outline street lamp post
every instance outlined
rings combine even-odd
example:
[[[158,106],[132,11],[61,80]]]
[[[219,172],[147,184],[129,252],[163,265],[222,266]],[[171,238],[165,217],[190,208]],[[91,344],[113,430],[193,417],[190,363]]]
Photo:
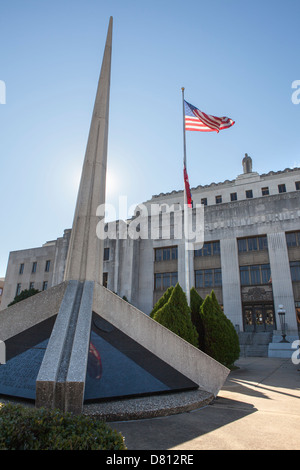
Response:
[[[277,313],[278,315],[280,320],[282,335],[282,341],[281,339],[280,343],[288,343],[290,342],[286,340],[286,335],[285,320],[285,316],[286,312],[282,305],[280,305],[279,304]]]

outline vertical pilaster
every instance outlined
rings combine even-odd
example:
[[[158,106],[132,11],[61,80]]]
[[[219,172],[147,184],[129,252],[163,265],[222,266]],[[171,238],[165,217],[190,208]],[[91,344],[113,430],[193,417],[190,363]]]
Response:
[[[240,278],[237,245],[236,238],[232,239],[226,239],[220,240],[221,259],[222,281],[223,300],[224,312],[234,325],[239,325],[241,331],[243,329],[242,308]]]
[[[294,298],[289,261],[285,234],[283,231],[278,233],[271,233],[267,235],[270,265],[271,271],[274,305],[276,315],[277,329],[280,330],[280,322],[277,314],[278,306],[282,304],[286,312],[285,320],[288,329],[292,331],[297,329]]]

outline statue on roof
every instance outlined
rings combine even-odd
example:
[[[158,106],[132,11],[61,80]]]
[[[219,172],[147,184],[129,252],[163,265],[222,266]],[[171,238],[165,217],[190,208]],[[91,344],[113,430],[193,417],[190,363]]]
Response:
[[[252,159],[246,152],[245,156],[242,161],[243,169],[244,174],[253,172],[252,171]]]

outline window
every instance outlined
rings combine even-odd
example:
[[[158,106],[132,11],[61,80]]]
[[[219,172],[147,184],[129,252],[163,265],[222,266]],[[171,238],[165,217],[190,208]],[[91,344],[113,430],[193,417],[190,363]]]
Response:
[[[47,260],[45,266],[45,272],[49,272],[50,270],[50,265],[51,261],[49,260]]]
[[[215,288],[217,286],[221,286],[222,284],[221,268],[217,268],[219,269],[214,269],[214,284]]]
[[[175,247],[159,248],[155,249],[155,261],[161,261],[176,260],[178,257],[178,249],[176,245]]]
[[[195,270],[195,287],[198,288],[209,287],[214,287],[221,286],[222,284],[221,271],[221,268],[220,268],[215,269]]]
[[[24,270],[24,263],[22,263],[21,265],[20,263],[19,274],[23,274]]]
[[[3,288],[1,286],[0,288],[0,296],[2,296],[3,292]]]
[[[298,182],[295,182],[295,186],[296,190],[300,190],[300,181],[296,181]]]
[[[177,285],[178,279],[178,273],[176,272],[170,272],[168,273],[156,273],[154,277],[154,286],[155,290],[166,290],[168,287]]]
[[[37,262],[33,262],[32,267],[32,273],[36,273],[37,266]]]
[[[260,266],[256,265],[252,266],[250,266],[250,284],[253,285],[257,285],[261,283],[260,270]]]
[[[107,272],[103,272],[103,283],[102,281],[103,287],[107,288],[108,284],[108,274]]]
[[[243,286],[247,285],[251,285],[250,284],[249,267],[247,266],[242,266],[244,267],[240,267],[240,271],[241,285]]]
[[[270,195],[269,194],[269,188],[267,187],[263,187],[262,189],[261,187],[262,196]]]
[[[196,270],[195,273],[195,287],[198,288],[203,287],[204,285],[204,271],[202,270]]]
[[[29,289],[34,289],[34,282],[30,282],[29,287]]]
[[[43,284],[42,289],[43,291],[47,290],[48,286],[48,281],[44,281]]]
[[[258,249],[258,245],[257,238],[249,238],[248,241],[248,251],[257,251]]]
[[[261,265],[261,278],[262,284],[268,284],[270,280],[271,277],[270,266],[269,264],[264,264],[266,265]]]
[[[278,189],[279,193],[284,193],[286,192],[286,188],[285,184],[280,184],[279,186],[278,184]]]
[[[253,191],[251,190],[246,190],[245,194],[246,192],[246,198],[253,198]]]
[[[216,204],[222,203],[222,197],[223,196],[219,195],[215,197]]]
[[[218,241],[214,241],[216,242],[212,242],[213,248],[213,255],[220,255],[220,242]]]
[[[231,201],[236,201],[237,199],[237,193],[235,192],[233,193],[231,193],[230,196]]]
[[[266,250],[268,247],[267,240],[267,236],[263,235],[263,236],[244,238],[245,239],[238,239],[238,251],[241,252],[246,252],[259,251]]]
[[[268,263],[263,265],[241,266],[240,269],[240,277],[242,286],[257,285],[261,285],[268,284],[270,280],[271,276],[270,266]]]
[[[286,233],[286,238],[287,246],[289,247],[293,247],[300,246],[300,232],[293,232],[289,233]]]
[[[194,252],[194,256],[196,257],[205,256],[220,255],[220,241],[215,241],[213,242],[208,242],[204,243],[202,249],[195,250]]]
[[[207,269],[205,270],[204,271],[204,287],[212,287],[213,285],[213,270],[211,269]]]
[[[202,198],[201,200],[201,204],[206,206],[207,204],[207,198]]]
[[[239,239],[238,242],[238,251],[241,252],[246,252],[247,250],[247,240],[245,239]]]
[[[18,296],[20,294],[21,290],[21,283],[18,283],[16,289],[16,294],[14,295]]]
[[[291,277],[293,282],[298,281],[300,281],[300,261],[293,261],[295,262],[290,262]]]
[[[171,277],[170,273],[163,273],[162,277],[163,281],[163,289],[165,290],[171,286]]]
[[[258,239],[258,244],[259,250],[264,250],[268,249],[268,247],[267,236],[259,236]]]
[[[105,248],[104,249],[104,261],[108,261],[109,259],[109,247]]]
[[[203,256],[211,256],[212,252],[212,244],[210,243],[205,243],[203,246],[202,250],[203,252]]]

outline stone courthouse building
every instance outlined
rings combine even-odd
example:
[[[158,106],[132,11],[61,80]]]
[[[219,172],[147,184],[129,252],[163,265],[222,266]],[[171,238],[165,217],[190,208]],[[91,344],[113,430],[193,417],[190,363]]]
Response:
[[[259,174],[252,170],[252,160],[247,154],[242,162],[243,172],[232,180],[192,188],[193,204],[204,204],[204,245],[190,252],[190,286],[194,286],[202,297],[214,290],[225,313],[239,331],[256,333],[280,330],[280,322],[277,312],[280,304],[286,312],[285,321],[288,333],[296,336],[299,326],[300,298],[300,168]],[[166,194],[158,194],[142,204],[148,209],[153,204],[159,204],[163,212],[156,220],[160,234],[154,239],[150,237],[105,239],[104,247],[103,285],[121,296],[125,296],[134,305],[147,314],[166,289],[177,282],[185,287],[185,240],[175,238],[176,211],[182,211],[183,191],[174,191]],[[33,287],[43,291],[63,281],[65,265],[71,230],[65,230],[62,237],[46,243],[41,247],[11,252],[9,258],[1,306],[2,310],[20,291]],[[175,211],[169,215],[170,231],[168,238],[164,236],[163,207],[173,206]],[[117,230],[125,223],[116,221]]]

